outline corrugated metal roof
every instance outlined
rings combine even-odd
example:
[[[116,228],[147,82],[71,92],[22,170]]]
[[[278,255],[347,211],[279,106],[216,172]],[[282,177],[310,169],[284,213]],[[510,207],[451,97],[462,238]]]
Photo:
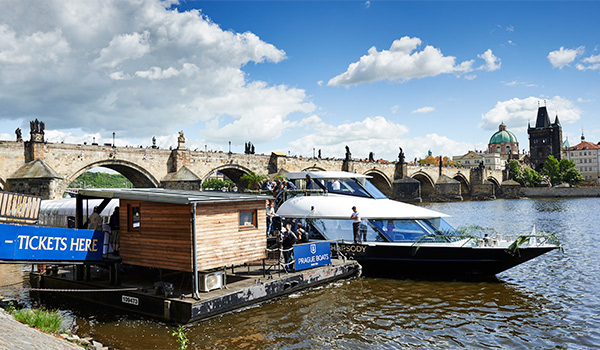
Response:
[[[80,189],[78,193],[83,196],[99,198],[114,198],[134,200],[139,200],[177,204],[208,203],[239,202],[272,199],[272,197],[261,195],[249,194],[232,192],[176,190],[157,188],[126,188],[122,189],[116,188],[108,189]]]

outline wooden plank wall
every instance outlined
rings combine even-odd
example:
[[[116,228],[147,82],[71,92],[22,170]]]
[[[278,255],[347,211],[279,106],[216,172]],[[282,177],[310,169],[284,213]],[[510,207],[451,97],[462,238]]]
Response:
[[[224,203],[218,203],[207,205],[198,205],[196,210],[197,214],[196,225],[197,231],[198,269],[204,271],[220,267],[240,264],[265,258],[266,238],[266,221],[265,202],[261,201]],[[245,210],[253,210],[257,209],[257,228],[239,228],[239,212]]]
[[[120,219],[120,243],[121,249],[120,254],[124,263],[134,265],[193,272],[192,260],[192,223],[191,206],[154,202],[125,200],[121,199],[119,211]],[[140,230],[132,230],[128,225],[128,205],[140,205]]]

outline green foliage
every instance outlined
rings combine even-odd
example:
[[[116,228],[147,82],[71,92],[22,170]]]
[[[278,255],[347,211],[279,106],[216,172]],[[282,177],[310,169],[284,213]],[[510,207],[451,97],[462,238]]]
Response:
[[[248,185],[248,189],[253,189],[257,190],[260,184],[265,181],[268,177],[267,175],[258,174],[253,172],[249,172],[241,177],[241,180],[246,182]]]
[[[542,173],[549,178],[551,184],[553,185],[565,182],[571,185],[576,185],[584,180],[582,176],[578,170],[577,170],[574,162],[567,159],[563,159],[559,162],[556,158],[550,155],[545,163],[543,168]]]
[[[563,181],[570,184],[571,185],[576,185],[583,181],[584,181],[584,179],[580,172],[574,167],[566,170],[563,174]]]
[[[177,342],[179,345],[179,350],[184,350],[188,349],[189,343],[189,337],[188,339],[187,334],[185,331],[185,327],[182,325],[180,325],[177,330],[176,330],[172,332],[172,336],[176,337]]]
[[[56,311],[50,311],[42,309],[24,309],[22,310],[16,311],[13,313],[13,317],[20,322],[28,324],[29,326],[37,328],[45,332],[50,333],[55,333],[59,331],[63,320],[62,316]]]
[[[7,306],[5,310],[10,314],[12,315],[16,310],[16,309],[13,302],[11,301],[9,301]]]
[[[509,162],[509,178],[519,183],[523,186],[524,186],[522,169],[521,165],[517,160],[513,159],[512,158]]]
[[[533,187],[538,186],[540,185],[542,181],[542,177],[539,173],[534,170],[530,168],[524,168],[523,171],[522,179],[524,186],[529,187]]]
[[[202,183],[202,189],[205,190],[220,190],[229,188],[233,188],[235,185],[234,181],[228,180],[223,180],[215,178],[212,178]]]
[[[549,155],[547,161],[543,164],[542,174],[548,177],[549,180],[552,185],[557,184],[561,182],[559,165],[559,161],[553,156]]]
[[[131,183],[127,178],[120,174],[111,174],[99,172],[86,172],[81,175],[70,184],[68,188],[128,188],[133,187]]]

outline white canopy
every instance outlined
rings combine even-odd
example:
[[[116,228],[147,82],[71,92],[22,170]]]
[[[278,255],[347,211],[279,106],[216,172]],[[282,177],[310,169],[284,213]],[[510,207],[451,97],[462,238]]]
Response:
[[[371,219],[431,219],[443,217],[448,217],[448,215],[424,208],[409,204],[388,199],[374,199],[332,194],[329,195],[297,196],[286,201],[277,209],[277,214],[283,217],[290,218],[310,218],[349,219],[352,212],[352,206],[356,206],[359,213],[362,218]]]

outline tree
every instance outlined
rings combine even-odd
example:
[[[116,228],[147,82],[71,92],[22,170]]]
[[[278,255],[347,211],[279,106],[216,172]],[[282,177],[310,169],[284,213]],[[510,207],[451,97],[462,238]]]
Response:
[[[561,181],[559,162],[553,155],[549,155],[547,161],[543,164],[542,174],[548,177],[551,185],[559,184]]]
[[[248,184],[247,187],[249,189],[253,189],[258,190],[261,183],[265,181],[268,177],[267,175],[258,174],[251,171],[250,173],[244,174],[241,178],[241,180],[246,182]]]
[[[524,168],[523,171],[522,179],[524,186],[529,187],[534,187],[540,185],[542,181],[542,176],[537,172],[533,169],[529,168]]]
[[[202,183],[202,189],[205,190],[221,190],[225,188],[231,188],[235,186],[235,184],[230,180],[223,180],[215,178],[212,178]]]
[[[563,159],[559,162],[554,156],[550,155],[547,160],[544,164],[542,171],[543,174],[549,178],[551,184],[555,185],[564,182],[575,185],[584,180],[580,173],[576,168],[575,163],[572,161],[567,159]]]
[[[566,170],[563,175],[563,181],[568,183],[573,186],[578,184],[584,180],[583,176],[581,174],[575,167],[571,167]]]
[[[524,186],[522,169],[522,167],[518,160],[512,159],[509,162],[509,178],[519,183],[523,186]]]

